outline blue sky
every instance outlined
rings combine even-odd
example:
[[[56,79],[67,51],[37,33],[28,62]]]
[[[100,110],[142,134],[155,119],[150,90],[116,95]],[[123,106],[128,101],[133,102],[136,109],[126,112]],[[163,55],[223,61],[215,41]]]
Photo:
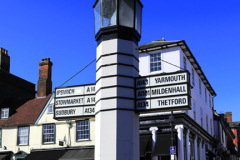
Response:
[[[11,58],[11,63],[10,72],[33,83],[37,84],[39,70],[38,63],[43,58],[50,57],[53,64],[53,71],[52,75],[53,87],[58,87],[73,75],[93,60],[96,56],[96,43],[94,37],[94,17],[92,5],[94,4],[95,0],[34,0],[12,0],[4,1],[2,0],[0,12],[0,46],[8,50]],[[233,111],[233,121],[240,121],[238,114],[240,111],[240,106],[238,102],[240,86],[240,71],[239,54],[240,42],[239,38],[240,34],[240,0],[222,1],[211,1],[207,0],[197,1],[187,0],[183,1],[171,0],[166,1],[154,0],[141,0],[144,6],[143,11],[143,21],[142,38],[139,44],[143,44],[155,40],[165,38],[165,40],[185,40],[194,55],[202,68],[206,76],[217,94],[215,101],[215,108],[218,112]],[[65,85],[74,85],[91,83],[95,83],[95,64],[93,64]]]

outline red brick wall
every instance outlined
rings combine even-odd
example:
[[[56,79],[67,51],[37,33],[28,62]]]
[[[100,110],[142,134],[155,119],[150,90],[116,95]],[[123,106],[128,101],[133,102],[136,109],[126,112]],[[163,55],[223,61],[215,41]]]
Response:
[[[225,117],[227,120],[227,122],[232,122],[232,112],[225,112]]]
[[[45,96],[49,94],[51,94],[52,90],[51,71],[52,72],[51,70],[52,66],[52,61],[51,63],[50,58],[46,58],[44,59],[40,62],[39,63],[39,77],[38,84],[37,97],[41,97]]]
[[[237,147],[239,146],[236,144],[238,144],[237,141],[238,143],[237,130],[236,129],[232,129],[232,131],[236,138],[233,140],[234,145]]]

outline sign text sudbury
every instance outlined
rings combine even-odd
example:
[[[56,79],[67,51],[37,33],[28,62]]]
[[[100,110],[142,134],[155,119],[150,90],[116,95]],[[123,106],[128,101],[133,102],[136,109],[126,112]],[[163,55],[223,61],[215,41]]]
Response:
[[[95,114],[95,85],[87,85],[83,86],[74,86],[62,88],[56,88],[55,97],[55,118],[69,118],[73,117],[90,116],[94,116]]]

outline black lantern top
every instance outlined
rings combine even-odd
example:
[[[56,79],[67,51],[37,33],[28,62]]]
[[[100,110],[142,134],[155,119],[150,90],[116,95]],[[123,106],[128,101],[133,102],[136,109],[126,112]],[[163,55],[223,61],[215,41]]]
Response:
[[[135,40],[139,41],[141,37],[141,28],[142,14],[142,10],[143,6],[140,0],[97,0],[93,6],[94,10],[95,20],[95,37],[97,41],[103,35],[115,34],[118,33],[122,35],[125,33],[126,34],[132,34]]]

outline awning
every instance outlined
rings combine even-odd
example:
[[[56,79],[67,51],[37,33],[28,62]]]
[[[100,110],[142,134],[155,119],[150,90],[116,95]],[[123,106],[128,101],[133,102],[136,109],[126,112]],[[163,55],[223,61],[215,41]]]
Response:
[[[58,160],[94,160],[94,150],[93,148],[91,149],[85,149],[73,150],[69,150]]]
[[[8,155],[9,154],[2,154],[4,155],[0,155],[0,160],[4,160]]]
[[[149,142],[150,144],[151,140],[151,135],[144,135],[140,136],[140,157],[144,157],[145,155],[146,148]]]
[[[14,154],[16,160],[17,159],[24,159],[28,154],[27,153],[23,151],[20,151]]]
[[[32,152],[28,155],[27,156],[24,160],[57,160],[67,151],[65,150],[52,150],[50,151],[36,151]]]
[[[171,133],[166,133],[168,134],[158,134],[157,136],[157,140],[155,145],[154,150],[152,154],[152,156],[163,155],[170,155],[171,138]],[[177,147],[176,142],[176,133],[174,133],[174,143]]]
[[[0,160],[10,160],[13,154],[13,152],[11,151],[2,151],[4,152],[0,152]]]

